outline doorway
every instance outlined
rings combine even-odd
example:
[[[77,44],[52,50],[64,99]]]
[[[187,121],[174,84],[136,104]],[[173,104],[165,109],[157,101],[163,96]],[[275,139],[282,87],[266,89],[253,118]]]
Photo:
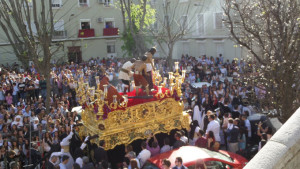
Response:
[[[68,47],[68,59],[69,63],[73,62],[78,64],[82,62],[82,53],[80,47],[81,46],[71,46],[73,47]]]

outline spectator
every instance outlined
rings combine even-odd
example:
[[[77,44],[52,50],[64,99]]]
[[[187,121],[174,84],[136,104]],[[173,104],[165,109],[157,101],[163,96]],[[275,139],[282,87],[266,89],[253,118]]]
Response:
[[[107,161],[108,159],[107,153],[104,148],[105,146],[105,142],[104,140],[100,140],[99,145],[99,146],[96,150],[95,148],[94,156],[97,165],[102,165],[100,164],[104,161]]]
[[[240,117],[240,113],[237,103],[235,106],[234,104],[234,109],[231,113],[232,115],[231,116],[233,119],[238,118]]]
[[[216,145],[219,144],[220,144],[221,139],[220,138],[220,126],[219,121],[218,123],[215,119],[215,115],[214,114],[210,114],[208,120],[209,118],[209,123],[206,130],[206,135],[208,136],[209,131],[213,132],[213,133],[215,140],[216,144],[215,147],[217,151],[220,148]]]
[[[133,150],[132,144],[131,146],[130,144],[126,146],[125,149],[125,154],[126,152],[125,157],[125,158],[129,158],[129,154],[131,153],[134,153],[135,157],[136,156],[134,151]]]
[[[198,134],[199,136],[195,143],[195,146],[203,148],[207,148],[208,147],[207,143],[208,144],[207,140],[204,136],[205,132],[203,130],[199,130]]]
[[[158,142],[155,136],[154,134],[153,136],[152,132],[146,141],[147,147],[147,151],[148,149],[151,153],[151,157],[156,155],[160,153],[160,145],[159,147]],[[153,137],[154,141],[153,140],[152,145],[150,148],[149,144],[149,140]]]
[[[180,157],[176,157],[175,164],[176,166],[171,169],[186,169],[188,168],[184,166],[183,163],[182,158]]]
[[[263,146],[267,143],[268,139],[267,138],[267,134],[266,133],[262,133],[261,136],[261,141],[259,142],[258,151],[262,150],[260,149],[263,148]]]
[[[134,169],[136,167],[141,168],[139,159],[137,158],[135,152],[132,151],[128,153],[127,158],[125,161],[125,165],[124,166],[125,168],[128,167],[128,169]],[[133,161],[133,165],[132,163]],[[136,165],[135,163],[136,161]]]
[[[232,119],[231,117],[229,120],[229,125],[230,123],[232,127],[228,128],[227,133],[228,139],[229,151],[234,152],[232,153],[236,153],[239,149],[239,137],[238,139],[239,135],[239,129],[237,125],[237,121]]]
[[[82,169],[95,169],[95,168],[92,162],[90,162],[88,157],[86,156],[85,156],[81,159],[83,159],[83,165]],[[102,165],[102,162],[100,166],[101,166],[106,162],[104,162],[104,160]]]
[[[160,149],[160,153],[163,153],[171,150],[172,149],[170,145],[170,141],[168,137],[167,137],[165,138],[164,139],[164,146]]]
[[[175,142],[173,146],[173,149],[177,149],[178,148],[185,145],[185,143],[181,140],[181,136],[182,137],[180,132],[178,131],[177,131],[174,136],[176,141]]]
[[[127,168],[130,169],[140,169],[140,166],[139,168],[138,163],[136,159],[131,159],[130,162],[130,167]]]
[[[43,99],[46,100],[46,94],[47,84],[45,79],[43,75],[42,74],[41,79],[39,82],[39,86],[41,94]]]
[[[164,159],[162,162],[163,169],[170,169],[171,163],[168,159]]]
[[[151,157],[151,153],[148,149],[147,151],[147,144],[144,140],[141,144],[142,151],[140,152],[137,158],[138,158],[140,162],[140,166],[143,167],[143,166],[147,160]]]
[[[190,124],[189,139],[189,144],[191,145],[195,145],[196,140],[198,139],[198,135],[200,128],[198,125],[198,121],[196,120],[195,120]]]
[[[67,164],[69,160],[69,156],[65,155],[62,156],[62,161],[59,165],[60,169],[67,169],[66,164]]]
[[[185,135],[185,131],[183,130],[181,130],[179,131],[181,135],[180,140],[184,142],[185,145],[189,144],[188,143],[188,139]]]
[[[59,152],[55,152],[53,153],[52,153],[49,160],[46,165],[46,169],[54,169],[59,167],[59,158],[61,155],[61,153]]]

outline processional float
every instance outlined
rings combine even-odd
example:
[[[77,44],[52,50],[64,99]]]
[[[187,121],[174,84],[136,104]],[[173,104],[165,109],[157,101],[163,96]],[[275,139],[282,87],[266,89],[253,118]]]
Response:
[[[169,72],[169,77],[162,78],[158,71],[153,71],[153,83],[157,86],[155,91],[151,93],[154,95],[151,99],[128,97],[128,95],[123,95],[124,100],[120,103],[117,102],[116,95],[113,96],[113,102],[109,104],[107,100],[108,90],[108,85],[103,85],[104,90],[100,90],[100,81],[99,77],[96,77],[97,90],[95,87],[89,87],[88,83],[84,82],[82,77],[78,83],[78,87],[76,91],[79,102],[83,109],[81,113],[83,125],[79,134],[82,136],[98,134],[100,140],[105,140],[106,143],[105,150],[112,149],[118,145],[129,144],[133,141],[139,139],[144,139],[148,137],[150,133],[170,133],[171,130],[176,129],[189,129],[190,119],[187,113],[183,111],[183,103],[180,98],[182,97],[181,86],[185,78],[185,70],[182,70],[180,75],[179,70],[178,62],[175,62],[176,73]],[[135,88],[134,83],[132,83],[134,88]],[[130,93],[135,93],[135,90]]]

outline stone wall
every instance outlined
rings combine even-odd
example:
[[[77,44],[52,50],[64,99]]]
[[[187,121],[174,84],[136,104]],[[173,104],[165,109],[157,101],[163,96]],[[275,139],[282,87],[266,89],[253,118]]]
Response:
[[[245,167],[245,169],[296,169],[300,168],[300,108],[290,117],[290,118],[275,134],[259,152],[255,156]]]

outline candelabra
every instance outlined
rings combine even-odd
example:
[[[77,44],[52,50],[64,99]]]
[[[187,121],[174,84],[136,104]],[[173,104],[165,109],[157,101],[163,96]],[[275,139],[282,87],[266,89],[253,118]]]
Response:
[[[107,99],[108,91],[108,86],[107,84],[101,85],[103,86],[103,90],[101,90],[101,86],[99,77],[97,75],[95,78],[97,86],[96,88],[94,87],[89,87],[88,83],[84,82],[83,76],[81,76],[76,89],[77,97],[78,95],[80,105],[83,105],[84,109],[87,109],[87,111],[94,109],[94,111],[97,110],[96,114],[98,118],[99,117],[103,115],[103,111],[102,109],[105,104],[111,109],[123,108],[127,107],[128,97],[127,95],[123,96],[124,100],[123,102],[119,103],[117,101],[117,97],[115,94],[113,97],[113,101],[109,106],[108,103]],[[93,108],[98,106],[98,109]]]
[[[125,144],[130,144],[133,140],[146,138],[145,134],[149,131],[154,133],[169,132],[174,129],[189,128],[189,118],[187,114],[182,112],[183,108],[183,105],[179,98],[181,97],[181,86],[185,78],[185,70],[179,71],[178,62],[175,63],[176,72],[169,72],[169,77],[163,77],[159,71],[153,71],[153,81],[157,86],[157,92],[154,97],[158,100],[151,99],[141,104],[135,104],[135,99],[130,99],[130,104],[128,104],[128,95],[123,95],[123,101],[119,102],[116,95],[111,95],[109,86],[101,82],[98,76],[95,77],[96,83],[96,87],[90,87],[83,75],[83,72],[79,72],[80,76],[76,90],[79,103],[82,105],[83,109],[82,114],[81,112],[84,127],[80,135],[91,135],[98,134],[100,138],[104,139],[106,143],[105,149],[111,149],[118,145]],[[135,86],[135,82],[132,82],[132,88],[138,90],[139,86]],[[178,119],[181,123],[177,123]],[[108,102],[109,99],[113,100]]]
[[[162,86],[158,86],[158,91],[156,95],[155,96],[159,99],[165,98],[163,97],[165,96],[167,92],[164,94],[163,94],[162,90]]]
[[[187,70],[182,70],[180,76],[179,69],[179,62],[175,62],[175,73],[171,72],[168,72],[169,76],[168,78],[166,77],[162,78],[158,71],[154,71],[153,74],[153,80],[158,87],[158,90],[156,95],[155,96],[159,99],[166,97],[164,96],[169,97],[173,96],[175,90],[177,94],[180,98],[182,96],[181,87],[181,86],[185,79],[186,71]],[[162,90],[163,86],[164,88],[167,86],[169,87],[169,92],[166,90],[163,94]],[[167,85],[167,79],[169,79],[169,84]]]

